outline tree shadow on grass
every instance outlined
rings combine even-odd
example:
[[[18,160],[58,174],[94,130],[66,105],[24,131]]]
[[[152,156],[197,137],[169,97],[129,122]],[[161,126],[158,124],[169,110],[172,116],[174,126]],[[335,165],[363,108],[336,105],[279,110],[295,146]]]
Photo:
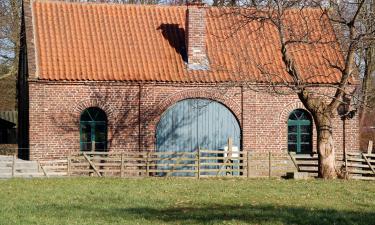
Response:
[[[182,207],[166,209],[140,208],[134,208],[125,210],[127,213],[140,214],[146,219],[157,218],[165,222],[183,221],[186,220],[204,224],[222,221],[235,221],[249,223],[270,223],[293,224],[369,224],[375,222],[375,213],[370,214],[366,213],[360,214],[356,212],[345,212],[333,210],[310,210],[305,208],[287,207],[261,206],[248,206],[217,206],[200,208]]]
[[[120,218],[128,220],[132,218],[137,219],[143,219],[157,223],[207,224],[212,224],[225,221],[237,224],[299,224],[303,225],[312,224],[318,225],[329,224],[357,224],[370,225],[375,223],[375,213],[369,212],[341,211],[330,209],[310,209],[302,207],[272,206],[274,205],[215,205],[191,207],[185,207],[181,206],[166,208],[162,208],[158,209],[153,207],[111,208],[99,209],[101,208],[79,205],[69,207],[79,211],[83,214],[97,215],[100,219],[105,220],[111,218]],[[56,210],[56,204],[53,209]],[[61,215],[63,219],[65,215]]]

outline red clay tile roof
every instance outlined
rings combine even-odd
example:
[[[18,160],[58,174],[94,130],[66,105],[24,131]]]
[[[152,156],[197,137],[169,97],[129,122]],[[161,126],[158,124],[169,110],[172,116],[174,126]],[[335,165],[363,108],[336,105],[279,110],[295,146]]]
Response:
[[[34,25],[38,78],[46,80],[89,81],[95,80],[102,81],[148,81],[183,82],[216,82],[243,81],[266,82],[270,80],[278,82],[291,81],[281,59],[279,40],[276,29],[266,22],[261,30],[261,22],[250,22],[233,34],[233,27],[241,27],[244,18],[232,14],[224,15],[227,9],[207,8],[207,49],[210,66],[210,71],[187,71],[184,59],[185,36],[184,32],[186,12],[186,7],[101,4],[73,3],[44,1],[35,1],[32,5]],[[327,65],[326,58],[342,63],[342,57],[339,53],[337,43],[309,45],[305,44],[294,44],[291,53],[306,83],[335,83],[339,81],[340,73]],[[315,30],[311,34],[315,39],[324,36],[326,41],[336,40],[331,25],[328,30],[322,25],[328,21],[321,19],[321,14],[319,10],[308,9],[303,11],[303,14]],[[288,35],[296,35],[304,25],[301,14],[290,10],[286,16],[286,20],[292,25]]]

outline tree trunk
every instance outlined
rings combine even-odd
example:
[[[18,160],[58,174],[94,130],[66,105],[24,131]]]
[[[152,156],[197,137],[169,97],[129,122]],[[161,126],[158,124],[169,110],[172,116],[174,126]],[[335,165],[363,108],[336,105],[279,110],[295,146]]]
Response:
[[[309,92],[305,90],[297,95],[300,99],[304,105],[311,113],[315,121],[317,132],[317,140],[318,162],[318,177],[326,179],[336,179],[338,174],[336,169],[335,152],[332,127],[333,109],[325,102],[323,98],[315,97]]]
[[[333,179],[337,178],[336,164],[335,157],[335,150],[332,133],[332,120],[328,113],[322,113],[324,114],[319,114],[315,116],[316,120],[317,134],[317,145],[319,158],[318,165],[319,169],[318,174],[319,178],[329,179]]]

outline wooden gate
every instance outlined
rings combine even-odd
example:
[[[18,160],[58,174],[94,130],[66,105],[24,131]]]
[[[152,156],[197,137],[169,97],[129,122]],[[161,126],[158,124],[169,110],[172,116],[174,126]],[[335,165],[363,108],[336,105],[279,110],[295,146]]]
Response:
[[[294,152],[288,152],[295,167],[298,172],[304,172],[308,173],[309,176],[313,177],[317,177],[318,175],[318,154],[314,153],[310,154],[297,154]]]
[[[369,180],[375,180],[375,154],[367,153],[347,153],[346,161],[345,163],[349,177],[350,178],[354,179]]]

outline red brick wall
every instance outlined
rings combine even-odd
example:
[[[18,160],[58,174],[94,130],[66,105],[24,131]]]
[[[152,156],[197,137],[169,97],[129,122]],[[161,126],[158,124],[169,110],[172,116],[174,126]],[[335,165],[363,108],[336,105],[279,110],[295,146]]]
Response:
[[[259,153],[254,163],[260,162],[264,165],[263,158],[268,156],[267,152],[272,152],[283,163],[290,165],[287,155],[287,120],[290,112],[297,108],[304,108],[295,95],[274,95],[263,92],[257,92],[250,90],[245,90],[240,87],[232,87],[225,90],[211,85],[159,84],[129,84],[121,82],[90,82],[86,83],[48,82],[34,82],[30,81],[30,159],[42,159],[65,157],[69,152],[73,154],[79,152],[79,121],[80,113],[86,108],[92,106],[100,107],[107,113],[109,124],[108,131],[109,151],[113,152],[136,151],[153,151],[155,147],[155,129],[162,113],[176,102],[183,99],[196,97],[213,99],[226,105],[235,115],[241,124],[243,137],[242,138],[243,150],[252,152],[252,155]],[[346,141],[348,151],[358,151],[358,116],[347,122]],[[337,118],[334,122],[334,135],[336,150],[340,156],[342,149],[342,121]],[[253,166],[251,175],[258,176],[268,174],[267,166]],[[316,132],[314,127],[314,151],[316,151]]]
[[[272,151],[287,150],[287,147],[285,143],[287,143],[287,121],[290,112],[298,108],[304,108],[302,104],[296,96],[292,95],[274,95],[261,92],[253,92],[249,91],[244,93],[244,121],[248,121],[244,124],[243,131],[245,136],[248,135],[252,138],[246,139],[244,137],[244,148],[252,148],[251,145],[259,151],[267,152]],[[357,115],[352,119],[346,121],[346,139],[347,149],[354,151],[359,149],[359,130],[358,117]],[[333,121],[333,130],[335,145],[338,153],[342,154],[342,144],[343,138],[342,121],[337,115]],[[313,138],[316,140],[316,129],[313,126]],[[316,141],[314,140],[314,151],[316,151]]]
[[[100,85],[90,84],[84,85],[80,84],[76,85],[45,84],[41,84],[30,82],[30,159],[43,158],[58,158],[68,154],[79,152],[79,121],[81,112],[86,108],[93,106],[99,107],[106,112],[108,119],[108,138],[110,151],[123,151],[134,150],[138,148],[138,86],[116,85],[118,84]]]

